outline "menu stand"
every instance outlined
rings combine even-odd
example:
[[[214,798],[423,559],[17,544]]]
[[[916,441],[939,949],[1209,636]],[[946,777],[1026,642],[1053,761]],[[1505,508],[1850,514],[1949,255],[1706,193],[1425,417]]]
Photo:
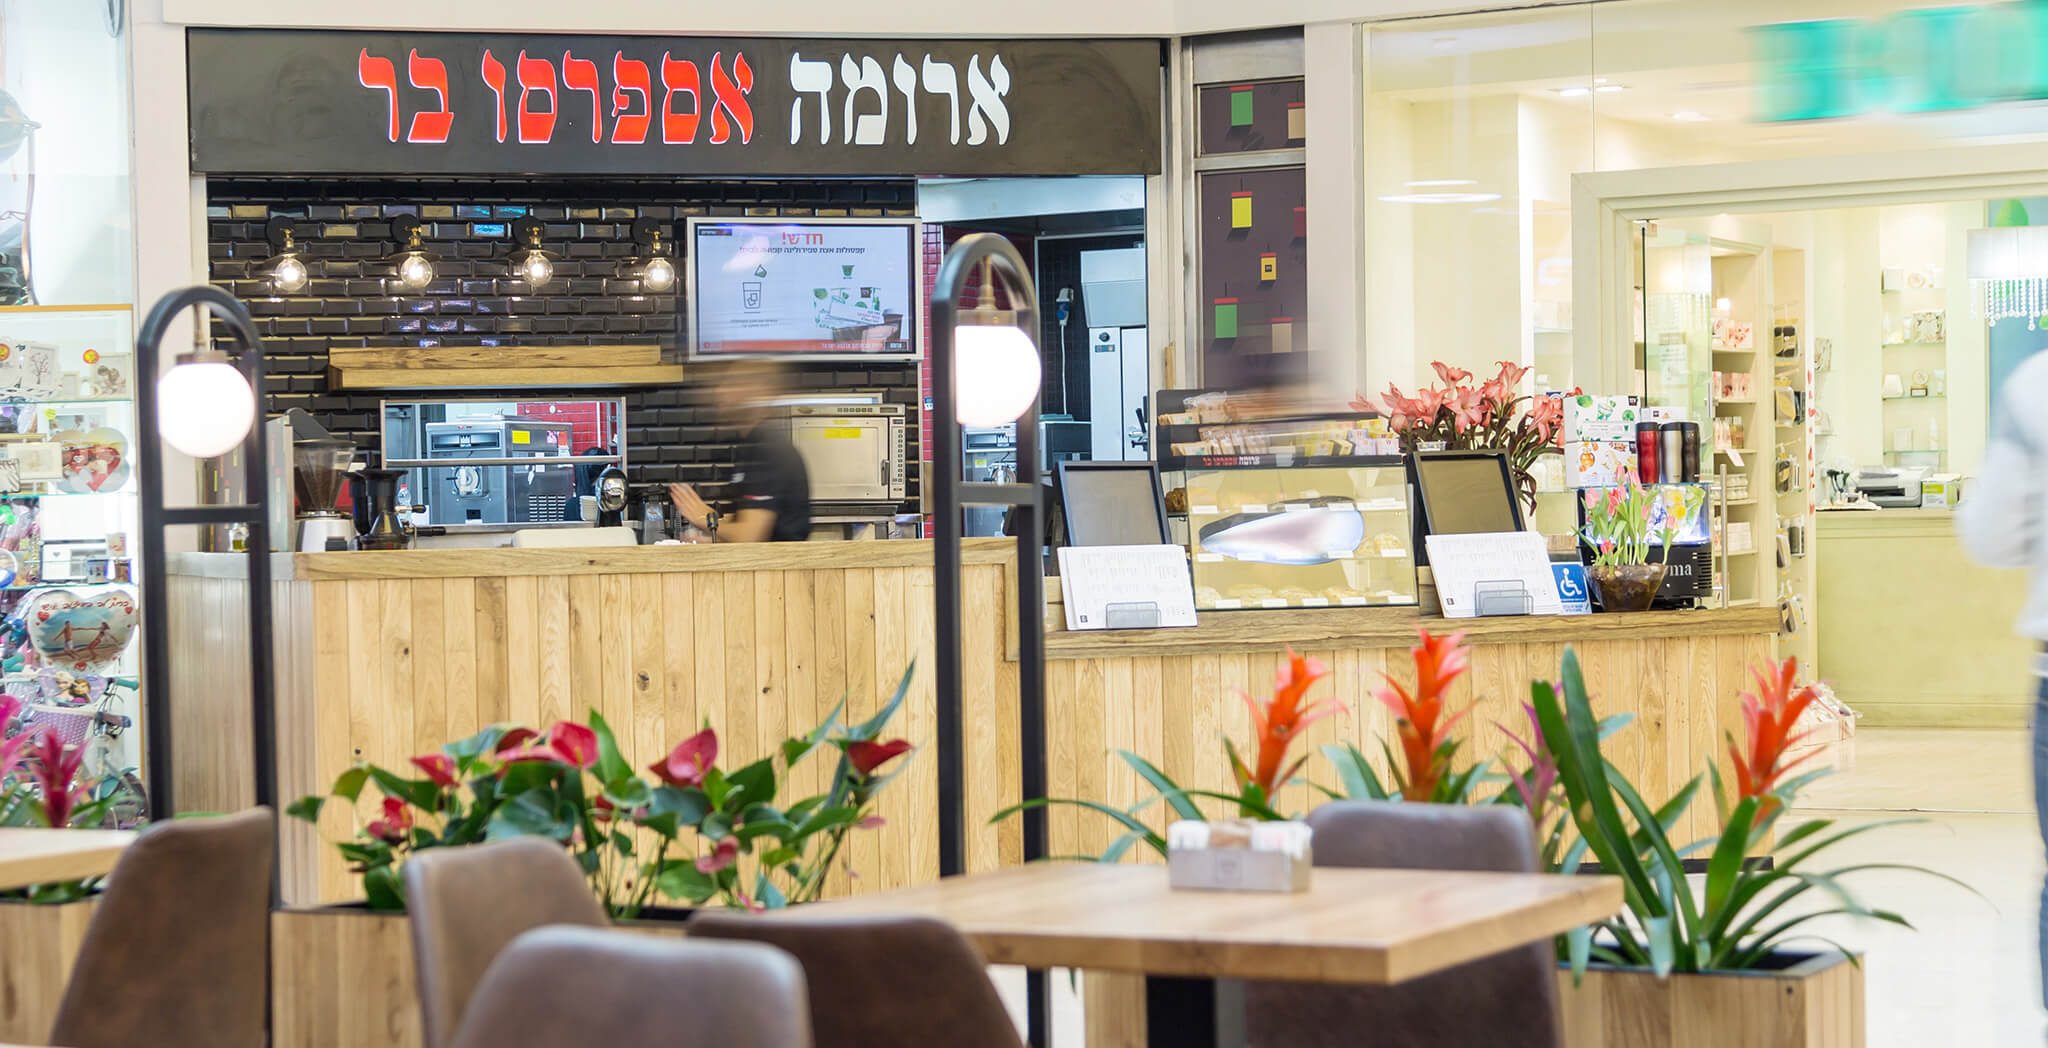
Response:
[[[1104,629],[1121,629],[1160,628],[1162,617],[1160,606],[1154,601],[1108,603],[1104,608]]]
[[[1476,583],[1474,598],[1475,616],[1480,617],[1524,616],[1534,614],[1534,597],[1521,580],[1489,580]]]

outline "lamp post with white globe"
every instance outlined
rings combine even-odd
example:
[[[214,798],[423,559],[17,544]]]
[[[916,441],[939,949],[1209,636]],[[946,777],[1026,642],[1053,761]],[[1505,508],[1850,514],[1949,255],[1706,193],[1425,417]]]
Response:
[[[247,309],[225,290],[197,285],[168,293],[151,308],[138,332],[134,358],[137,374],[137,472],[140,501],[144,704],[147,788],[152,819],[169,819],[177,810],[172,790],[173,731],[165,532],[172,526],[245,526],[247,530],[247,601],[255,804],[275,807],[270,561],[267,511],[268,471],[257,401],[263,375],[261,343]],[[248,501],[234,505],[165,506],[163,448],[151,435],[188,456],[205,460],[240,450]],[[189,307],[199,307],[202,323],[208,310],[225,324],[235,348],[200,348],[184,355],[158,379],[161,346],[174,320]],[[205,652],[182,652],[185,658],[205,658]]]
[[[1038,411],[1042,366],[1037,344],[1038,306],[1032,276],[1022,256],[1005,237],[979,232],[962,238],[944,255],[930,306],[929,354],[933,411],[931,473],[935,522],[935,670],[940,873],[945,876],[963,873],[965,831],[962,705],[961,558],[963,504],[1011,506],[1016,542],[1016,603],[1022,799],[1044,798],[1046,790],[1042,544]],[[1016,471],[1014,484],[963,483],[960,425],[999,426],[1016,422]],[[1034,971],[1027,982],[1027,1026],[1031,1045],[1046,1045],[1048,985],[1043,971]],[[1024,812],[1023,855],[1029,861],[1047,856],[1046,812],[1041,808]],[[979,274],[976,307],[962,310],[960,301],[971,276]],[[1009,309],[997,310],[999,289]]]

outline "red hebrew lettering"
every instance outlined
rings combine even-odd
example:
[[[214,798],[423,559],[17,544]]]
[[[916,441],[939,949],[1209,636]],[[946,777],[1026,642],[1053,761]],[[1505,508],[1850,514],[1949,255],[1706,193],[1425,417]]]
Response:
[[[665,92],[662,108],[662,141],[671,144],[694,142],[701,114],[700,79],[698,67],[693,61],[672,59],[668,52],[664,52],[661,65],[663,85]],[[679,93],[688,93],[692,107],[688,113],[676,113],[672,107],[673,97]]]
[[[650,70],[646,62],[624,58],[623,53],[615,53],[613,65],[614,89],[611,114],[614,120],[611,142],[619,144],[644,144],[652,118],[651,89],[652,82]],[[639,113],[625,112],[630,100],[628,92],[638,93],[639,97]]]
[[[516,60],[516,75],[521,88],[517,117],[519,142],[524,143],[546,143],[551,140],[557,117],[557,83],[553,63],[546,59],[529,59],[523,49]],[[530,94],[544,91],[548,95],[546,111],[528,109]]]
[[[413,87],[436,92],[439,106],[433,111],[423,110],[414,115],[406,139],[414,143],[443,143],[447,141],[452,124],[453,116],[448,100],[448,76],[445,64],[439,59],[421,57],[415,48],[408,56],[408,76]]]
[[[719,62],[720,55],[715,53],[711,62],[711,87],[715,100],[711,115],[712,132],[708,141],[715,144],[726,142],[736,127],[742,145],[750,142],[754,124],[753,114],[746,96],[754,82],[752,70],[743,54],[736,51],[731,65],[732,73],[729,77]]]
[[[370,56],[365,47],[359,55],[358,66],[359,82],[366,88],[385,90],[387,94],[389,118],[388,140],[397,142],[400,124],[400,117],[396,94],[397,82],[395,66],[389,59]]]
[[[593,143],[601,143],[603,121],[600,107],[598,71],[594,61],[586,59],[574,59],[570,52],[565,51],[562,63],[562,77],[565,87],[570,90],[586,91],[590,94],[592,118],[591,139]]]
[[[486,48],[481,61],[481,74],[483,79],[493,92],[496,100],[495,119],[495,140],[501,143],[505,141],[507,132],[507,120],[505,112],[506,69]]]

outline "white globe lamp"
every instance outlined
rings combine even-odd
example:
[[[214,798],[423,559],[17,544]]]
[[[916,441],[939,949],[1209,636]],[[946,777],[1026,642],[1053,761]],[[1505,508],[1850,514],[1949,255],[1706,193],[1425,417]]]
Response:
[[[184,357],[158,380],[159,430],[166,443],[186,455],[200,459],[218,457],[240,446],[252,428],[256,411],[255,395],[243,373],[221,352],[205,350]]]
[[[961,424],[977,427],[991,427],[1013,422],[1029,408],[1039,392],[1042,375],[1042,361],[1030,335],[1013,325],[983,325],[965,324],[956,326],[954,333],[956,413]]]

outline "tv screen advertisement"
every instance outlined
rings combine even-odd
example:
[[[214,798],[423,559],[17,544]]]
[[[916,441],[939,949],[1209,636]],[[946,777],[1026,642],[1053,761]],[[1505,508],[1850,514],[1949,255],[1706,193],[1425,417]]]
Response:
[[[690,218],[687,228],[689,286],[687,307],[689,343],[693,359],[768,357],[807,359],[916,359],[920,349],[917,329],[921,315],[920,242],[916,220],[739,220]]]

